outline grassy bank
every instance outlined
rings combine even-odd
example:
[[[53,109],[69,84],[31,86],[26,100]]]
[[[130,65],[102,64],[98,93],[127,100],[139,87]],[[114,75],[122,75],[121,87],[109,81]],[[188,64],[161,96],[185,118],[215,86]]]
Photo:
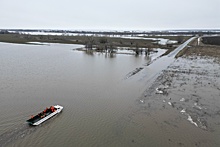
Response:
[[[200,43],[198,45],[198,39],[197,39],[193,40],[193,41],[189,43],[189,45],[179,52],[176,56],[176,58],[184,56],[191,56],[196,55],[194,56],[209,57],[214,57],[215,60],[220,60],[220,44],[219,46],[217,45],[212,45]],[[211,39],[211,38],[212,37],[208,38]],[[210,40],[211,42],[213,41],[211,40]]]
[[[35,35],[15,34],[0,34],[0,41],[3,42],[16,43],[20,43],[25,44],[29,42],[40,42],[57,43],[76,44],[80,44],[93,46],[102,44],[106,43],[110,44],[115,47],[124,47],[143,48],[165,48],[169,49],[173,47],[170,46],[155,44],[155,40],[137,39],[116,37],[102,36],[85,36],[87,35],[81,36],[65,36],[45,35]],[[152,37],[145,37],[148,38],[162,38],[174,40],[178,40],[179,36],[154,36]],[[188,36],[184,36],[181,42],[189,38]]]

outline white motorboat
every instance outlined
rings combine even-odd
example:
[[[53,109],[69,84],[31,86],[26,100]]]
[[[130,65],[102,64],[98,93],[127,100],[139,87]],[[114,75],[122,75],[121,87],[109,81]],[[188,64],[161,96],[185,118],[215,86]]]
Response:
[[[57,105],[53,105],[55,106],[51,106],[50,108],[47,108],[43,111],[34,116],[33,116],[28,120],[26,121],[31,125],[32,125],[36,126],[44,122],[54,116],[58,114],[63,110],[63,106]]]

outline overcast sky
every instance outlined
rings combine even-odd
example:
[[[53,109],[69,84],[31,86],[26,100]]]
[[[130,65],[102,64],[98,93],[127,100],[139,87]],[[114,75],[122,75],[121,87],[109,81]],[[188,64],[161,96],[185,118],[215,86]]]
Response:
[[[59,29],[104,30],[150,30],[173,29],[194,29],[220,28],[220,0],[0,0],[0,29],[14,28],[33,29]]]

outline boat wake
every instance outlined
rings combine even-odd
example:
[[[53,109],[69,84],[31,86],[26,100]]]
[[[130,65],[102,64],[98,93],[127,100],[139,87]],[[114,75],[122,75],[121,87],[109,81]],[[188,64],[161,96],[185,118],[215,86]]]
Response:
[[[10,143],[15,141],[15,140],[23,138],[28,135],[32,133],[36,130],[36,127],[31,126],[27,124],[23,124],[19,126],[6,132],[2,134],[0,134],[0,146],[2,147],[6,146]]]

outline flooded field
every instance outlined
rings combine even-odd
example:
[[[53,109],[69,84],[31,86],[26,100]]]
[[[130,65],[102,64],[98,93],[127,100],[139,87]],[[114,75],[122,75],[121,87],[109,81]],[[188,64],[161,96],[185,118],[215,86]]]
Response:
[[[126,54],[116,54],[112,55],[100,53],[91,53],[74,50],[83,46],[78,45],[65,45],[57,44],[35,45],[21,45],[1,43],[0,46],[0,101],[0,145],[12,147],[21,146],[118,146],[202,146],[220,146],[220,142],[218,138],[220,137],[220,112],[219,102],[220,93],[219,62],[215,59],[211,57],[199,57],[195,55],[190,55],[176,59],[174,58],[176,54],[186,46],[193,38],[166,56],[158,57],[165,52],[160,49],[155,53],[148,56],[143,55],[137,56]],[[37,127],[31,127],[24,122],[32,115],[39,112],[45,108],[54,104],[59,104],[65,107],[63,112],[57,116]]]
[[[219,142],[220,132],[219,126],[220,124],[220,113],[219,115],[220,107],[220,77],[219,70],[220,72],[219,59],[219,47],[194,46],[187,51],[183,57],[176,60],[171,64],[158,76],[154,82],[143,94],[137,101],[139,106],[135,112],[133,113],[130,125],[126,130],[129,131],[136,131],[140,134],[138,142],[143,142],[139,145],[144,145],[145,132],[151,132],[148,137],[154,146],[202,146],[206,147],[209,146],[216,147],[220,146],[220,140]],[[212,52],[215,53],[211,55]]]

